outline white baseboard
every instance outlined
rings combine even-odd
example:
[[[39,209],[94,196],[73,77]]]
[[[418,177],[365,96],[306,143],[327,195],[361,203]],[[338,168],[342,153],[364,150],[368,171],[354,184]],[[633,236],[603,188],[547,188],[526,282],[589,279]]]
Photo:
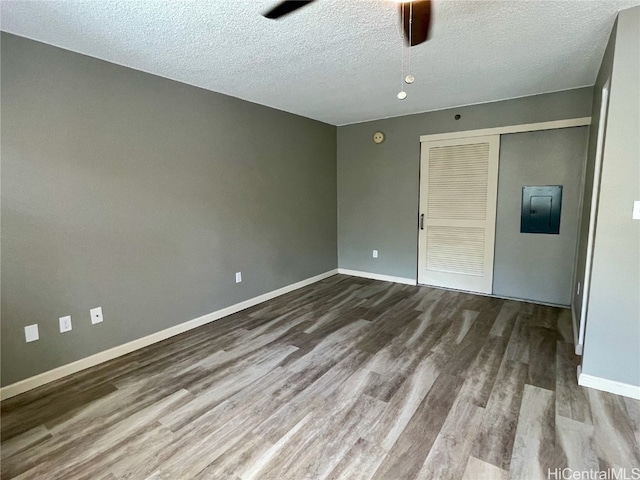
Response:
[[[582,386],[608,392],[627,397],[640,400],[640,386],[633,385],[606,379],[582,373],[581,370],[581,366],[577,367],[578,384]]]
[[[572,322],[572,327],[574,343],[574,351],[577,356],[582,356],[583,350],[583,345],[578,343],[579,331],[579,326],[574,306],[573,302],[571,306]]]
[[[417,285],[416,279],[378,274],[341,268],[338,268],[338,273],[353,276],[377,280],[385,281],[410,285]]]
[[[183,333],[232,314],[327,278],[338,273],[338,269],[329,271],[247,300],[236,304],[146,336],[112,348],[20,381],[0,388],[0,400],[7,399],[64,377],[119,357],[174,336]]]

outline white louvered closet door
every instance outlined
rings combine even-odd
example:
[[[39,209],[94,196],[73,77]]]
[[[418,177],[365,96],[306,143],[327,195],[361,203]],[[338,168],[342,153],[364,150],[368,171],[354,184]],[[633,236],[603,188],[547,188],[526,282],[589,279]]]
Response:
[[[482,293],[492,293],[498,168],[500,135],[463,138],[425,142],[421,144],[419,258],[418,283]]]

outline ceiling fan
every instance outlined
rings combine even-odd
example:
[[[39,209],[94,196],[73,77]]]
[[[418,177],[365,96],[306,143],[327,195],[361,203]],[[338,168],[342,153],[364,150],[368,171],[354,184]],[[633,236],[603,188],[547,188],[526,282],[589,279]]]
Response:
[[[415,0],[399,3],[399,6],[405,39],[410,46],[416,46],[426,41],[429,35],[431,14],[431,0]],[[267,18],[272,19],[278,19],[290,13],[311,3],[316,0],[286,0],[281,2],[263,15]]]

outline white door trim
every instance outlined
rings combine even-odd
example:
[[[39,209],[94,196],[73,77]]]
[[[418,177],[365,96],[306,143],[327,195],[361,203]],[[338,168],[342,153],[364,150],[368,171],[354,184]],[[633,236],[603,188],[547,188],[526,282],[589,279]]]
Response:
[[[575,347],[576,352],[583,351],[590,290],[591,276],[596,225],[596,221],[599,197],[606,124],[608,111],[608,107],[610,84],[610,79],[608,79],[602,89],[602,93],[599,122],[597,135],[596,150],[589,222],[587,241],[587,247],[584,273],[581,296],[581,313],[578,328],[578,338]]]
[[[481,136],[497,135],[528,132],[535,131],[565,128],[583,126],[587,126],[591,124],[591,116],[552,121],[524,124],[473,130],[424,135],[419,138],[421,142],[440,140],[447,140],[461,138]]]

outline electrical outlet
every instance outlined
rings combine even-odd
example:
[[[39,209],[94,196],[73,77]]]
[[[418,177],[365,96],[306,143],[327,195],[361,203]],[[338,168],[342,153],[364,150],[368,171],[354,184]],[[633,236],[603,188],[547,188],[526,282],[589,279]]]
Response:
[[[237,283],[241,283],[242,281],[242,273],[240,272],[236,272],[235,277],[236,284]]]
[[[95,307],[97,308],[90,309],[90,313],[91,323],[95,324],[103,322],[103,315],[101,307]]]
[[[378,258],[378,250],[373,250],[373,255],[372,253],[373,258]]]
[[[39,340],[39,335],[38,324],[32,324],[34,325],[25,326],[24,328],[25,334],[25,338],[26,342],[31,342]]]
[[[67,332],[72,330],[71,317],[72,316],[66,316],[64,317],[60,317],[59,320],[59,328],[61,333]]]
[[[634,201],[633,209],[632,218],[633,219],[637,220],[640,219],[640,201]]]

